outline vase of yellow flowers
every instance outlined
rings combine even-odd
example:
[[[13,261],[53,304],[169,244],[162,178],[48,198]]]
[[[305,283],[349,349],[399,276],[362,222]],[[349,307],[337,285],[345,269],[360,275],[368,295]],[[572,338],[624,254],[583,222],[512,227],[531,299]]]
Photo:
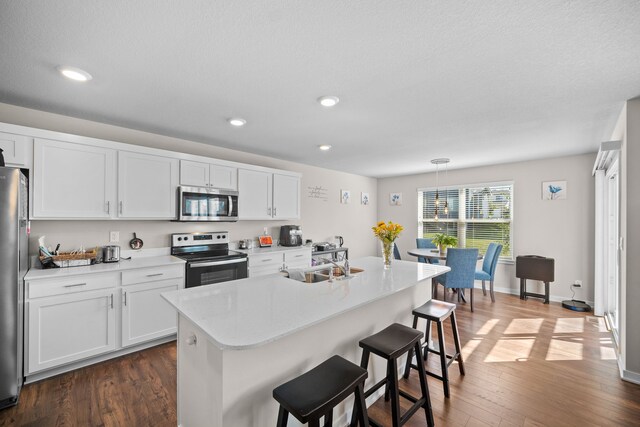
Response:
[[[391,263],[393,258],[394,242],[404,228],[397,223],[380,221],[376,226],[372,227],[375,236],[381,241],[384,266],[385,270],[391,268]]]

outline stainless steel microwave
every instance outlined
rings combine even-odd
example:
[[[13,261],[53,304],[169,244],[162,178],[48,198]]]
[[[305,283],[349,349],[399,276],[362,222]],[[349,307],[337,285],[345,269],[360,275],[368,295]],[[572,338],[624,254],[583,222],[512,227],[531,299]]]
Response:
[[[201,187],[192,187],[180,186],[178,189],[178,212],[177,216],[179,221],[223,221],[232,222],[238,220],[238,192],[231,190],[214,189]]]

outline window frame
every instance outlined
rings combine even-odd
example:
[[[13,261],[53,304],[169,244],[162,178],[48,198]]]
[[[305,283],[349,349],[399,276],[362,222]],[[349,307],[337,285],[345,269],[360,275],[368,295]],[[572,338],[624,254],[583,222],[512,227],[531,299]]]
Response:
[[[433,186],[427,187],[420,187],[416,189],[417,201],[417,237],[422,239],[425,219],[421,217],[423,210],[423,205],[421,199],[423,198],[422,193],[430,191],[437,191],[466,190],[471,188],[509,186],[511,187],[510,214],[510,220],[505,220],[499,221],[488,219],[483,219],[469,220],[465,218],[461,220],[459,217],[455,219],[448,218],[448,219],[439,218],[438,221],[432,220],[425,222],[434,223],[442,223],[449,222],[457,225],[461,224],[502,223],[510,223],[509,243],[510,247],[510,255],[505,257],[503,252],[499,259],[499,263],[513,264],[515,259],[514,236],[515,214],[514,210],[515,202],[515,181],[496,181],[494,182],[482,182],[478,183],[449,185],[438,187]],[[466,201],[464,207],[459,205],[459,212],[465,212],[466,218]]]

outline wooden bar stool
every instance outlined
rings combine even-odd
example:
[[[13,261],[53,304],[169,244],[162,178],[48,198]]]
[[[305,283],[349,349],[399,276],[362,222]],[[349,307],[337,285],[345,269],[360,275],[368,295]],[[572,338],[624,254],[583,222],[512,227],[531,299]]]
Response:
[[[424,366],[417,366],[419,374],[422,396],[417,398],[399,389],[398,384],[398,371],[397,358],[412,351],[421,356],[421,348],[420,341],[423,333],[403,325],[395,323],[381,331],[360,341],[359,344],[363,351],[361,362],[361,367],[367,369],[370,353],[377,355],[387,360],[387,376],[364,393],[365,398],[371,395],[382,386],[386,386],[385,400],[391,400],[393,427],[398,427],[406,423],[411,416],[421,408],[424,408],[428,426],[433,427],[434,421]],[[400,395],[414,403],[404,414],[400,414],[400,406],[399,399]],[[358,415],[357,408],[354,408],[351,426],[354,426]],[[381,427],[375,420],[369,419],[370,426]]]
[[[442,381],[444,388],[444,394],[447,399],[450,395],[449,384],[448,367],[452,364],[454,360],[458,361],[459,370],[461,375],[465,375],[463,359],[461,353],[461,346],[457,326],[455,312],[456,306],[453,304],[436,300],[431,300],[423,305],[413,310],[413,329],[417,328],[418,317],[426,320],[425,342],[423,346],[424,350],[424,362],[428,360],[429,352],[440,355],[441,369],[441,375],[436,374],[425,369],[426,374]],[[452,355],[447,354],[445,344],[443,323],[449,316],[451,323],[455,346],[455,353]],[[431,349],[428,344],[431,330],[431,322],[436,322],[438,334],[439,350]],[[404,378],[408,378],[411,368],[417,369],[421,367],[424,369],[423,363],[411,364],[413,354],[411,350],[405,367]],[[417,354],[416,361],[421,360]]]
[[[320,417],[324,417],[324,427],[332,426],[333,416],[333,408],[351,394],[355,394],[354,414],[358,415],[356,421],[363,427],[369,426],[364,395],[364,383],[368,375],[368,371],[335,354],[334,356],[309,371],[290,381],[279,386],[273,390],[273,396],[280,404],[277,423],[277,427],[286,427],[289,413],[303,423],[308,423],[310,427],[320,427]]]

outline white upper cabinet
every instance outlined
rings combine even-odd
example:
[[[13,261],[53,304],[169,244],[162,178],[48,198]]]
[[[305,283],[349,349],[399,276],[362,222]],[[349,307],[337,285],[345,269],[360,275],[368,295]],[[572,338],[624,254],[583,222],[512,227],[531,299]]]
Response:
[[[238,174],[239,206],[239,220],[298,219],[300,215],[300,177],[295,175],[287,175],[255,170],[239,169]]]
[[[297,176],[283,175],[275,173],[273,175],[273,219],[300,219],[300,178]]]
[[[176,207],[179,161],[171,158],[139,153],[120,151],[118,155],[118,218],[176,219]]]
[[[180,163],[180,185],[189,186],[207,187],[219,189],[226,189],[237,190],[237,168],[222,165],[183,160]]]
[[[221,165],[212,164],[210,167],[210,179],[211,187],[219,189],[226,189],[237,190],[238,188],[237,180],[238,174],[238,170],[237,168]]]
[[[210,165],[206,163],[182,160],[180,162],[180,185],[187,186],[208,187],[210,179]]]
[[[272,173],[254,170],[243,169],[239,169],[238,174],[238,180],[239,202],[238,211],[240,220],[253,220],[272,219]]]
[[[109,141],[22,127],[0,123],[0,143],[7,165],[31,168],[30,191],[31,219],[101,219],[176,220],[177,189],[178,185],[239,191],[239,220],[287,220],[300,218],[301,174],[223,160],[190,155]]]
[[[115,212],[115,187],[116,151],[108,149],[86,145],[42,139],[34,139],[33,199],[32,218],[71,218],[102,219],[112,217]]]
[[[31,162],[28,162],[28,155],[32,151],[28,149],[30,144],[32,144],[32,138],[26,136],[0,132],[0,147],[3,151],[3,155],[7,166],[14,166],[29,167]]]

